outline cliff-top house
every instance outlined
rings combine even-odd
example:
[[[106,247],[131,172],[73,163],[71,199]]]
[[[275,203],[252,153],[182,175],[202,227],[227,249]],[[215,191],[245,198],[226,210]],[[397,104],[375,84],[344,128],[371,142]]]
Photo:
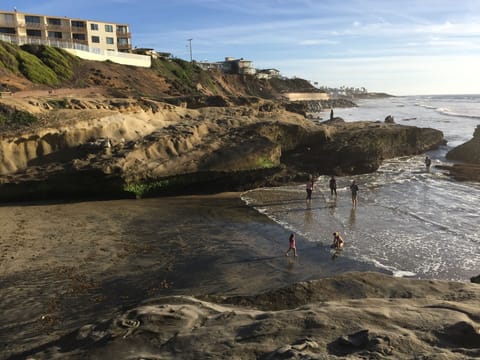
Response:
[[[6,41],[20,45],[27,44],[42,44],[66,49],[80,57],[98,60],[80,52],[102,55],[106,59],[116,62],[122,63],[121,58],[129,65],[145,66],[135,64],[135,60],[146,63],[150,66],[150,62],[145,59],[135,58],[142,55],[126,54],[132,51],[131,36],[129,24],[88,20],[73,18],[23,13],[16,10],[12,12],[0,11],[0,40]],[[134,63],[128,63],[127,58],[131,59]]]

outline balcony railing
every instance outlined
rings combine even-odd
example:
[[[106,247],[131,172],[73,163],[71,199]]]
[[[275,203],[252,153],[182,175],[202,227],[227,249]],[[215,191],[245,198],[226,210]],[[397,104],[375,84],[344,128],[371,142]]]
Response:
[[[129,44],[123,44],[117,43],[117,49],[122,50],[126,50],[131,49],[131,45]]]
[[[0,21],[0,27],[16,27],[16,22],[14,21],[2,19]]]
[[[120,31],[116,31],[117,38],[118,36],[122,37],[126,37],[130,38],[131,37],[131,33],[129,32]]]
[[[52,31],[66,31],[70,32],[70,25],[59,25],[47,24],[46,29]]]
[[[45,25],[40,23],[27,22],[24,24],[20,24],[21,27],[25,27],[31,29],[44,29],[45,27]]]
[[[86,27],[82,27],[72,26],[71,29],[72,32],[79,33],[87,33],[87,29]]]
[[[72,42],[79,44],[88,45],[88,41],[86,40],[72,39]]]

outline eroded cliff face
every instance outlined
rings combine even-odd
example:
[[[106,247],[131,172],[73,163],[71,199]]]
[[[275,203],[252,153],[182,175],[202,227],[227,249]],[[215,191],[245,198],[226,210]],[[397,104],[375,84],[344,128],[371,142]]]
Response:
[[[459,161],[472,164],[480,164],[480,125],[478,125],[474,132],[472,139],[465,143],[449,151],[446,155],[447,159]]]
[[[71,101],[76,107],[61,110],[47,109],[44,103],[33,104],[50,114],[55,113],[56,119],[37,129],[4,137],[0,142],[0,197],[4,200],[85,196],[105,197],[144,196],[240,190],[266,185],[275,185],[304,177],[306,173],[323,174],[344,174],[375,171],[384,158],[419,153],[439,145],[444,140],[440,131],[377,123],[341,123],[334,125],[318,125],[300,115],[287,112],[281,107],[262,102],[245,106],[203,108],[194,110],[158,102],[130,100],[104,106],[97,101]]]
[[[304,147],[285,152],[283,160],[288,165],[307,172],[314,173],[343,175],[373,172],[378,169],[384,159],[422,153],[445,143],[441,132],[434,129],[413,127],[375,122],[362,122],[348,123],[337,122],[323,126],[324,131],[313,133],[304,143]]]
[[[441,166],[440,168],[447,170],[451,176],[460,181],[480,181],[480,125],[478,125],[474,132],[473,138],[467,142],[451,150],[446,155],[447,159],[460,162],[449,166]]]

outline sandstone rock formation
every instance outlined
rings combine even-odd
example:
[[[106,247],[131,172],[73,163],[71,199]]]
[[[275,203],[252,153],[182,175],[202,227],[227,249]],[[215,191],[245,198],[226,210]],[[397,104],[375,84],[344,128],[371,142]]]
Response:
[[[465,143],[449,151],[446,156],[449,160],[459,161],[461,163],[457,163],[451,166],[440,166],[440,168],[447,170],[451,176],[458,180],[463,181],[467,180],[476,181],[480,181],[480,124],[474,132],[472,139]]]
[[[465,143],[449,151],[446,155],[447,159],[461,161],[467,163],[476,164],[480,164],[480,125],[478,125],[474,132],[472,139]]]
[[[277,103],[262,101],[245,106],[211,107],[188,109],[146,99],[84,99],[66,99],[61,105],[51,100],[30,99],[25,109],[45,119],[41,126],[19,133],[5,134],[0,143],[0,187],[3,200],[81,196],[103,196],[108,197],[133,196],[238,190],[265,185],[272,185],[305,177],[305,173],[328,174],[349,174],[375,171],[385,158],[420,153],[435,147],[443,142],[442,132],[436,130],[368,122],[318,125],[302,116],[286,111]],[[112,145],[103,148],[102,143]]]
[[[159,358],[194,359],[212,358],[219,359],[328,359],[332,358],[407,359],[417,354],[423,358],[474,359],[480,357],[480,342],[478,310],[480,287],[475,284],[469,284],[401,279],[375,273],[347,273],[337,277],[299,283],[256,296],[206,297],[171,296],[152,299],[112,319],[89,324],[52,342],[30,350],[27,354],[36,358],[79,357],[97,359],[111,358],[128,359],[133,355],[147,359]]]

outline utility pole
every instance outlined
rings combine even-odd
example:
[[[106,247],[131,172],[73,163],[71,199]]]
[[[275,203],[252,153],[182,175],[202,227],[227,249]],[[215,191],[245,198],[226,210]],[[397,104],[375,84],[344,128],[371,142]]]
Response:
[[[189,45],[190,57],[190,62],[194,61],[193,60],[192,53],[192,41],[193,39],[191,38],[186,40],[189,41]]]

